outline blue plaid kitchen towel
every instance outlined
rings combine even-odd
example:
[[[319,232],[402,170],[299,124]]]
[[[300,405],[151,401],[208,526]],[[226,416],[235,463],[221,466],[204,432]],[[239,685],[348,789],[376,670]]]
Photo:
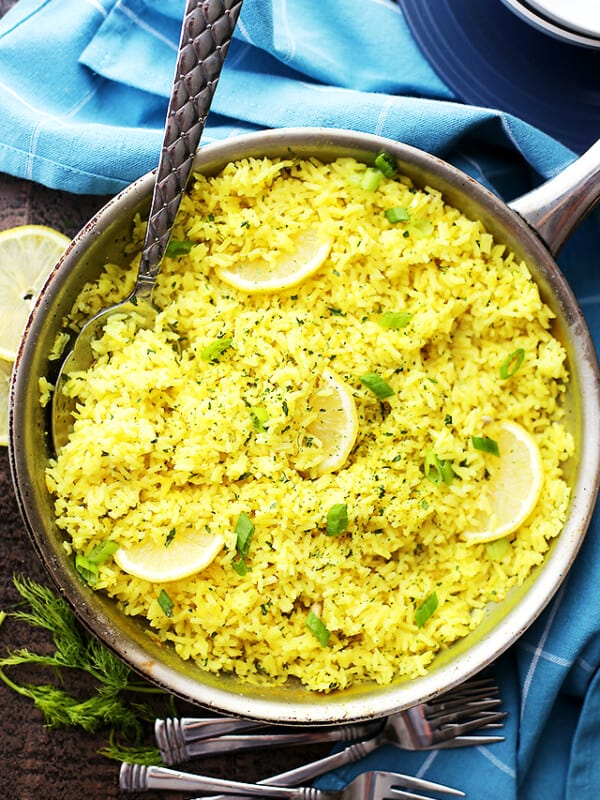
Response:
[[[310,125],[347,128],[383,135],[434,152],[472,175],[508,201],[564,168],[576,155],[526,122],[499,110],[463,105],[428,64],[412,38],[399,6],[390,0],[245,0],[205,131],[203,143],[258,129]],[[21,0],[0,21],[0,171],[74,193],[113,194],[157,164],[184,0]],[[561,588],[539,619],[497,663],[496,670],[508,716],[505,742],[488,747],[411,753],[385,747],[362,762],[323,778],[320,783],[335,787],[366,767],[391,768],[462,788],[474,800],[542,799],[595,800],[600,796],[600,635],[600,528],[595,518],[575,564]],[[600,339],[600,216],[592,213],[571,238],[558,259],[581,304],[596,341]]]

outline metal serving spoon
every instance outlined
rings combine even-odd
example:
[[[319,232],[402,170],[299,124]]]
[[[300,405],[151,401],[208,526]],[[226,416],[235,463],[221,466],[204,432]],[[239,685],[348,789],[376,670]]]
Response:
[[[72,426],[74,402],[63,390],[71,372],[86,370],[94,361],[92,343],[99,338],[110,316],[116,313],[131,314],[139,327],[151,327],[157,311],[152,302],[152,293],[164,256],[177,212],[191,172],[192,163],[206,120],[229,45],[242,5],[242,0],[187,0],[179,44],[176,69],[166,117],[165,129],[142,254],[134,290],[125,300],[101,311],[83,326],[60,368],[52,400],[52,435],[56,453],[66,443]]]

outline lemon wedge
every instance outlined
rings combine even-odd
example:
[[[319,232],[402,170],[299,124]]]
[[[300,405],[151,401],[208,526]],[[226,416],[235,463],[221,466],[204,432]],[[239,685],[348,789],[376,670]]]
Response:
[[[346,385],[327,369],[322,375],[321,384],[311,400],[311,405],[318,415],[307,427],[307,432],[321,442],[323,457],[315,471],[320,475],[338,470],[344,465],[354,446],[358,432],[358,419],[354,398]]]
[[[521,425],[505,420],[494,429],[493,436],[498,445],[499,456],[490,455],[489,460],[490,479],[486,483],[484,492],[490,510],[479,510],[470,529],[464,532],[463,536],[470,542],[487,542],[502,538],[518,529],[527,519],[535,508],[541,493],[543,482],[543,467],[538,447],[532,437]]]
[[[9,391],[12,368],[12,362],[0,358],[0,445],[5,446],[8,444],[8,421],[9,399]]]
[[[182,533],[178,532],[171,543],[167,546],[152,541],[139,543],[129,548],[120,547],[114,554],[114,560],[121,569],[129,574],[153,583],[169,582],[186,578],[206,568],[215,558],[224,546],[224,537],[219,534],[212,535],[195,531]]]
[[[34,301],[50,272],[70,241],[68,237],[53,229],[42,225],[23,225],[0,232],[0,357],[10,360],[15,358],[23,330]]]
[[[262,260],[241,262],[234,267],[219,267],[215,269],[217,276],[225,283],[239,290],[255,294],[281,291],[298,285],[316,272],[328,257],[331,247],[331,242],[322,238],[318,231],[311,229],[300,235],[295,241],[296,247],[293,253],[282,253],[273,262]]]

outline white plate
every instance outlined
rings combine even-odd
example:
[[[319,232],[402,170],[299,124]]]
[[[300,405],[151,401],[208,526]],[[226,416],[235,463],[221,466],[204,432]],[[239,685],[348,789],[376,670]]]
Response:
[[[580,33],[559,24],[532,8],[533,3],[523,3],[518,0],[500,0],[504,5],[523,20],[544,33],[570,44],[596,49],[600,49],[600,32],[598,36]],[[580,0],[581,3],[588,2],[596,4],[599,0]],[[569,0],[553,0],[556,4],[571,1]]]
[[[539,12],[560,25],[572,31],[595,37],[600,37],[600,0],[528,0],[529,5]]]

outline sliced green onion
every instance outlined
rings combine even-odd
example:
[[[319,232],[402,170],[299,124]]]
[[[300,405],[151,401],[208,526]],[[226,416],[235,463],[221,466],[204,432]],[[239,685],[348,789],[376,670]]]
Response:
[[[226,350],[232,345],[232,338],[221,338],[215,340],[208,345],[201,351],[200,355],[203,360],[210,361],[216,361],[222,354]]]
[[[367,168],[362,176],[360,185],[362,189],[373,192],[377,190],[384,179],[383,173],[377,169],[373,168]]]
[[[106,541],[95,545],[87,556],[78,553],[75,558],[75,568],[78,573],[89,585],[93,585],[97,582],[99,575],[99,565],[110,559],[119,546],[116,542]]]
[[[434,230],[434,226],[432,222],[428,220],[415,220],[411,225],[412,230],[420,236],[430,236]]]
[[[327,647],[330,636],[330,633],[320,618],[311,610],[308,614],[306,620],[306,625],[312,634],[323,647]]]
[[[77,554],[75,558],[75,568],[80,577],[90,585],[94,585],[97,581],[99,576],[99,571],[98,564],[92,561],[87,557],[81,554]]]
[[[179,241],[175,240],[170,240],[165,251],[165,256],[173,258],[188,254],[191,250],[195,243],[194,241],[184,240]]]
[[[328,511],[326,521],[326,534],[329,536],[337,536],[346,531],[348,524],[347,504],[343,503],[336,503]]]
[[[384,212],[387,219],[390,223],[395,224],[401,222],[405,222],[410,220],[410,214],[406,208],[400,207],[391,207]]]
[[[390,154],[382,150],[376,157],[374,163],[376,168],[387,178],[392,178],[396,174],[398,170],[396,162]]]
[[[241,576],[246,575],[248,570],[245,560],[244,556],[239,556],[238,558],[232,561],[232,565],[234,570]]]
[[[485,546],[486,553],[489,559],[495,561],[499,561],[510,551],[510,544],[506,536],[493,541],[487,542]]]
[[[474,448],[480,451],[490,453],[498,456],[500,455],[498,443],[493,438],[487,437],[473,436],[471,437]]]
[[[265,430],[264,424],[269,418],[269,414],[266,408],[260,406],[250,408],[250,415],[252,422],[253,426],[255,430],[260,432]]]
[[[381,400],[394,395],[394,391],[384,379],[374,372],[369,372],[359,377],[360,382],[369,389]]]
[[[397,330],[406,327],[411,320],[412,314],[408,312],[394,311],[388,311],[383,313],[382,313],[378,320],[378,324],[385,330]]]
[[[88,555],[89,560],[96,564],[101,564],[108,560],[115,553],[119,546],[116,542],[110,541],[105,541],[94,546]]]
[[[242,511],[239,516],[235,528],[236,538],[236,551],[242,556],[247,556],[249,549],[250,541],[255,529],[254,525],[246,513]]]
[[[238,554],[238,558],[232,562],[232,566],[237,573],[242,576],[247,573],[247,566],[244,558],[248,555],[250,545],[250,541],[255,529],[255,526],[245,512],[241,512],[236,523],[235,529],[236,537],[236,550]]]
[[[416,610],[414,619],[416,624],[420,629],[423,626],[436,610],[439,604],[437,594],[433,591],[426,599]]]
[[[450,486],[455,474],[450,460],[440,460],[434,452],[428,449],[425,453],[424,466],[424,473],[426,478],[432,483],[436,485],[443,483]]]
[[[507,357],[500,367],[500,377],[503,381],[515,375],[522,364],[525,356],[525,352],[524,348],[517,348]]]
[[[158,603],[160,607],[163,612],[167,617],[171,617],[173,613],[174,606],[173,602],[165,590],[161,588],[158,598]]]

